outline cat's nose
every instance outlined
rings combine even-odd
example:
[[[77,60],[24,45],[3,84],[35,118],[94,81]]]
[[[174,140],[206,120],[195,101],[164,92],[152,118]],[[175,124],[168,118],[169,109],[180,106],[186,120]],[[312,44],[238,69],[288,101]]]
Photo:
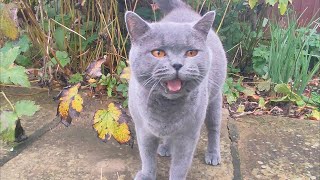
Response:
[[[172,65],[174,69],[178,71],[179,70],[180,70],[183,65],[179,63],[174,64]]]

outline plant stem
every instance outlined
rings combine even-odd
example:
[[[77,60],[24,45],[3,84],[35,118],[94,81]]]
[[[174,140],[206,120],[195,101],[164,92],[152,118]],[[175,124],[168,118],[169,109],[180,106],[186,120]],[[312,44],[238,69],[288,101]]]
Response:
[[[226,13],[231,2],[231,0],[229,0],[226,8],[223,15],[222,19],[216,32],[218,34],[219,31],[224,21],[226,14]]]
[[[14,106],[13,105],[7,97],[3,91],[1,91],[1,93],[4,97],[6,100],[10,105],[13,111],[15,110]]]

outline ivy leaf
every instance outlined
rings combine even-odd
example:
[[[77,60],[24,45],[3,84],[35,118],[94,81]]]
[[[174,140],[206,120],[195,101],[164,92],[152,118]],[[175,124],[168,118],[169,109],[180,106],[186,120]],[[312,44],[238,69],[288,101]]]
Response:
[[[24,115],[28,116],[32,116],[38,111],[40,107],[39,105],[35,105],[35,102],[34,101],[26,100],[20,100],[22,101],[18,101],[15,105],[15,110],[17,114],[17,115],[19,118]]]
[[[249,0],[249,4],[251,9],[253,9],[258,1],[259,0]]]
[[[78,94],[78,91],[81,85],[79,82],[78,84],[77,84],[73,86],[69,86],[63,89],[58,95],[55,99],[59,100],[60,101],[57,109],[57,115],[61,118],[61,122],[66,126],[70,126],[72,119],[78,117],[80,113],[83,109],[83,101],[82,97]]]
[[[105,111],[104,109],[96,111],[96,112],[94,116],[94,123],[93,128],[97,131],[98,135],[99,138],[105,141],[111,139],[109,138],[114,137],[115,140],[121,144],[126,143],[131,139],[129,127],[124,119],[121,119],[121,115],[122,115],[121,111],[114,103],[110,103]]]

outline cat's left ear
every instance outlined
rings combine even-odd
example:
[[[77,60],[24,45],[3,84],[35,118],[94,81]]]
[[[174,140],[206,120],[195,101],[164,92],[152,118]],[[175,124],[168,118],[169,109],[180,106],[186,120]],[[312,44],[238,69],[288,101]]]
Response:
[[[135,13],[131,11],[127,11],[125,15],[126,26],[130,36],[133,39],[131,40],[135,40],[137,39],[146,33],[150,28],[147,22],[143,20],[140,16]]]
[[[205,37],[207,37],[208,34],[213,24],[215,17],[215,13],[216,15],[215,11],[209,11],[211,12],[207,12],[204,16],[203,14],[202,18],[192,27],[197,30]]]

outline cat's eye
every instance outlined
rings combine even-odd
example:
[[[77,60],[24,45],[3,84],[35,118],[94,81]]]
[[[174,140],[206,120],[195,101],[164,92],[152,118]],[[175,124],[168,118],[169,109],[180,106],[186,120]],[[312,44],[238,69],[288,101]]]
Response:
[[[189,50],[184,54],[188,57],[193,57],[197,55],[198,54],[198,50]]]
[[[161,58],[165,56],[166,56],[166,55],[165,51],[161,50],[152,50],[151,53],[154,57]]]

